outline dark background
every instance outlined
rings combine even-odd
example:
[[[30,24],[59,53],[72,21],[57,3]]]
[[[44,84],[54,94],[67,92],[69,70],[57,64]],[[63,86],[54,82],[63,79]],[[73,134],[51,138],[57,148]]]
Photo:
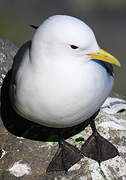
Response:
[[[45,19],[50,15],[59,14],[63,14],[75,16],[81,19],[91,26],[95,33],[98,42],[101,47],[111,53],[115,56],[121,61],[122,66],[121,68],[115,67],[116,76],[116,80],[114,88],[114,91],[121,94],[126,95],[126,35],[126,0],[0,0],[0,35],[7,38],[11,40],[19,47],[26,41],[32,38],[34,31],[29,25],[30,24],[38,25]]]

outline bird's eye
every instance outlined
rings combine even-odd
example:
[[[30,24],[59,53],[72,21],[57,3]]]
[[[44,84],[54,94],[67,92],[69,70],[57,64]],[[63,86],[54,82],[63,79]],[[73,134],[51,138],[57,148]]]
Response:
[[[71,48],[74,49],[78,49],[78,47],[74,45],[70,45]]]

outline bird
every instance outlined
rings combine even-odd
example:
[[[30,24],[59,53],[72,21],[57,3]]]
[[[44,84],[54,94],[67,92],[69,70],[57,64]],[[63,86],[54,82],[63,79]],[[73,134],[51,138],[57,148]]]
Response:
[[[96,128],[94,119],[98,113],[100,108],[110,93],[114,83],[114,76],[113,65],[121,66],[120,61],[106,51],[100,48],[98,44],[93,30],[83,21],[75,17],[67,15],[54,15],[49,17],[38,26],[31,25],[35,30],[32,40],[27,42],[20,48],[15,57],[12,68],[11,82],[9,86],[9,93],[11,104],[15,112],[29,121],[48,127],[61,129],[64,128],[73,127],[88,120],[88,124],[91,126],[92,134],[82,146],[80,150],[75,147],[61,138],[59,133],[59,148],[57,152],[54,156],[47,169],[47,172],[56,171],[68,171],[69,168],[80,160],[84,156],[94,159],[100,164],[101,162],[119,155],[119,153],[115,146],[113,145],[99,134]]]

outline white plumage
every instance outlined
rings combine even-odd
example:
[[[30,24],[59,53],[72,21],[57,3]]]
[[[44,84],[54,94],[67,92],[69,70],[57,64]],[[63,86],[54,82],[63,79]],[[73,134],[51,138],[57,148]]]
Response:
[[[27,119],[46,126],[60,128],[67,127],[71,127],[82,122],[93,115],[101,106],[112,89],[114,78],[107,72],[105,67],[101,65],[92,59],[89,54],[99,52],[99,47],[97,43],[93,32],[84,22],[73,17],[62,15],[57,15],[49,18],[41,24],[34,34],[31,44],[25,45],[25,48],[20,52],[19,50],[18,56],[14,59],[21,63],[15,63],[13,66],[13,77],[15,78],[15,82],[10,85],[10,92],[11,100],[14,108],[19,114]],[[78,46],[74,50],[71,45]]]

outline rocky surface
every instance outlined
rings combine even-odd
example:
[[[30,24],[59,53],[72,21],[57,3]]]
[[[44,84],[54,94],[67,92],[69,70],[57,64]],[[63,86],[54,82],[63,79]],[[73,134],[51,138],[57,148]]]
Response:
[[[3,79],[7,73],[10,69],[13,62],[13,58],[15,55],[18,49],[14,44],[13,42],[9,41],[9,40],[2,37],[0,37],[0,88],[3,81]]]
[[[99,114],[96,118],[96,122],[97,128],[100,134],[115,145],[118,149],[120,154],[121,155],[114,158],[101,163],[100,167],[96,161],[95,161],[85,157],[81,159],[78,163],[71,167],[67,173],[64,172],[46,173],[46,169],[48,165],[58,148],[57,143],[57,129],[46,128],[30,122],[20,117],[15,113],[11,107],[8,96],[8,86],[10,78],[10,73],[6,74],[11,67],[13,61],[13,57],[16,53],[17,49],[13,43],[3,38],[0,38],[0,81],[2,84],[4,76],[7,75],[2,86],[1,101],[1,115],[2,117],[0,121],[0,180],[19,180],[17,179],[26,180],[126,180],[126,101],[121,96],[115,97],[109,97],[103,105]],[[90,127],[83,128],[85,125],[81,125],[74,128],[62,129],[62,135],[65,139],[79,148],[90,135],[91,131]]]

